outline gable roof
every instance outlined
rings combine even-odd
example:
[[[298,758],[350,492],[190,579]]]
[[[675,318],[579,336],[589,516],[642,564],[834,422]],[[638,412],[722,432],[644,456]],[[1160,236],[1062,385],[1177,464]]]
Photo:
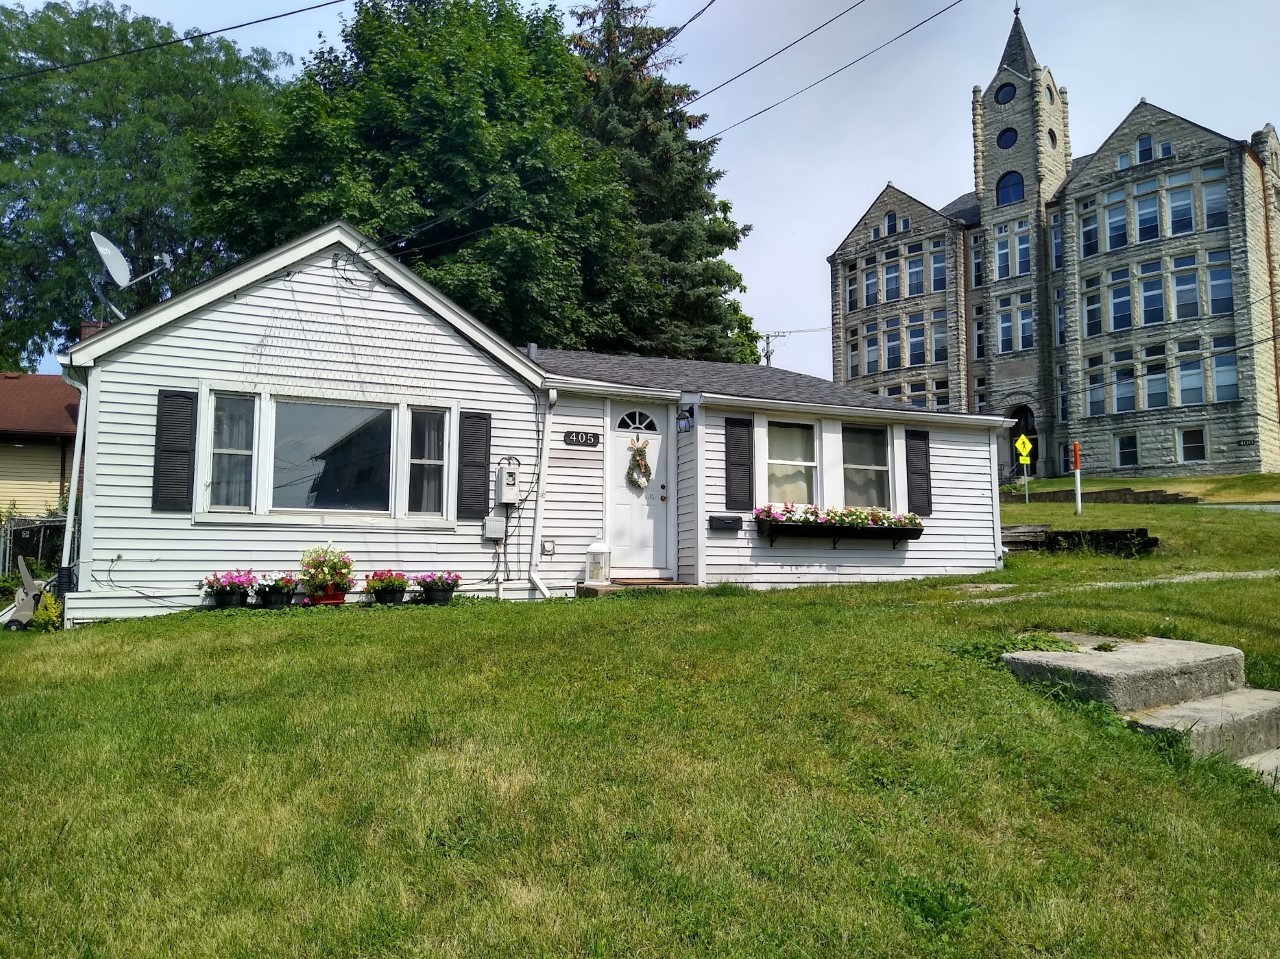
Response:
[[[960,221],[967,226],[973,226],[980,223],[980,214],[981,208],[976,191],[970,191],[941,208],[940,212],[944,215]]]
[[[865,226],[869,213],[885,196],[890,194],[915,204],[928,212],[946,216],[946,211],[938,209],[897,187],[890,181],[874,199],[837,247],[837,252],[847,244]],[[827,259],[833,259],[835,254]]]
[[[0,434],[14,434],[30,436],[75,437],[79,404],[79,392],[56,375],[4,373],[0,375]]]
[[[704,393],[719,396],[805,406],[841,407],[892,412],[900,416],[963,417],[967,414],[930,412],[911,407],[906,403],[809,375],[773,367],[709,361],[630,356],[615,356],[585,352],[537,349],[535,353],[536,362],[549,373],[557,376],[606,384],[689,393]]]
[[[1031,79],[1033,68],[1039,65],[1033,52],[1017,11],[1015,9],[1015,18],[1000,63],[1000,69],[1008,69],[1027,79]]]
[[[179,319],[273,276],[294,264],[336,246],[344,247],[364,268],[376,274],[456,329],[461,335],[535,387],[541,385],[541,370],[526,356],[379,247],[375,242],[344,221],[336,221],[250,260],[187,291],[116,324],[72,347],[67,356],[59,358],[67,368],[89,367],[120,348]]]

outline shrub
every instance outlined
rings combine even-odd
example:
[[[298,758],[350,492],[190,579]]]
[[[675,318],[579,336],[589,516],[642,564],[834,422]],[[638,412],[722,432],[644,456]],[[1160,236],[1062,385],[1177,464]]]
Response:
[[[27,629],[38,632],[49,633],[61,630],[63,625],[63,604],[58,598],[49,593],[43,593]]]

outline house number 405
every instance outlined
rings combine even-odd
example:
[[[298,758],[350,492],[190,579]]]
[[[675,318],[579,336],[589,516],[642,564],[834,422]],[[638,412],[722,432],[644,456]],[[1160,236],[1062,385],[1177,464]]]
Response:
[[[599,446],[601,438],[599,433],[583,431],[568,431],[564,433],[564,442],[567,446],[584,447],[595,447]]]

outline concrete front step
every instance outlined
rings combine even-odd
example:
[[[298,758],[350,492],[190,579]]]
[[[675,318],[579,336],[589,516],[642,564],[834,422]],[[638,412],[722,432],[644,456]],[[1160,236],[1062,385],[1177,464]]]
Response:
[[[1154,637],[1135,642],[1077,633],[1054,634],[1076,645],[1075,651],[1026,651],[1005,654],[1002,659],[1019,679],[1028,682],[1050,682],[1065,685],[1082,698],[1105,701],[1123,713],[1133,713],[1168,705],[1221,696],[1244,686],[1244,660],[1242,652],[1234,648]]]
[[[1221,754],[1237,760],[1280,746],[1280,692],[1244,687],[1219,696],[1167,706],[1130,715],[1129,720],[1141,730],[1149,732],[1175,730],[1186,734],[1193,753],[1198,756]]]
[[[1280,747],[1242,758],[1238,761],[1240,765],[1253,770],[1263,777],[1264,781],[1274,789],[1280,791]]]

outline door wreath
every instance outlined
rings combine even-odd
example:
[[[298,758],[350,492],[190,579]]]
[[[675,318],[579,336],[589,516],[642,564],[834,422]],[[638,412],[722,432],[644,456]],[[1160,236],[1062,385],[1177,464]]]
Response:
[[[640,442],[633,438],[630,443],[630,460],[626,473],[627,482],[641,490],[646,488],[652,478],[652,469],[647,459],[648,439]]]

